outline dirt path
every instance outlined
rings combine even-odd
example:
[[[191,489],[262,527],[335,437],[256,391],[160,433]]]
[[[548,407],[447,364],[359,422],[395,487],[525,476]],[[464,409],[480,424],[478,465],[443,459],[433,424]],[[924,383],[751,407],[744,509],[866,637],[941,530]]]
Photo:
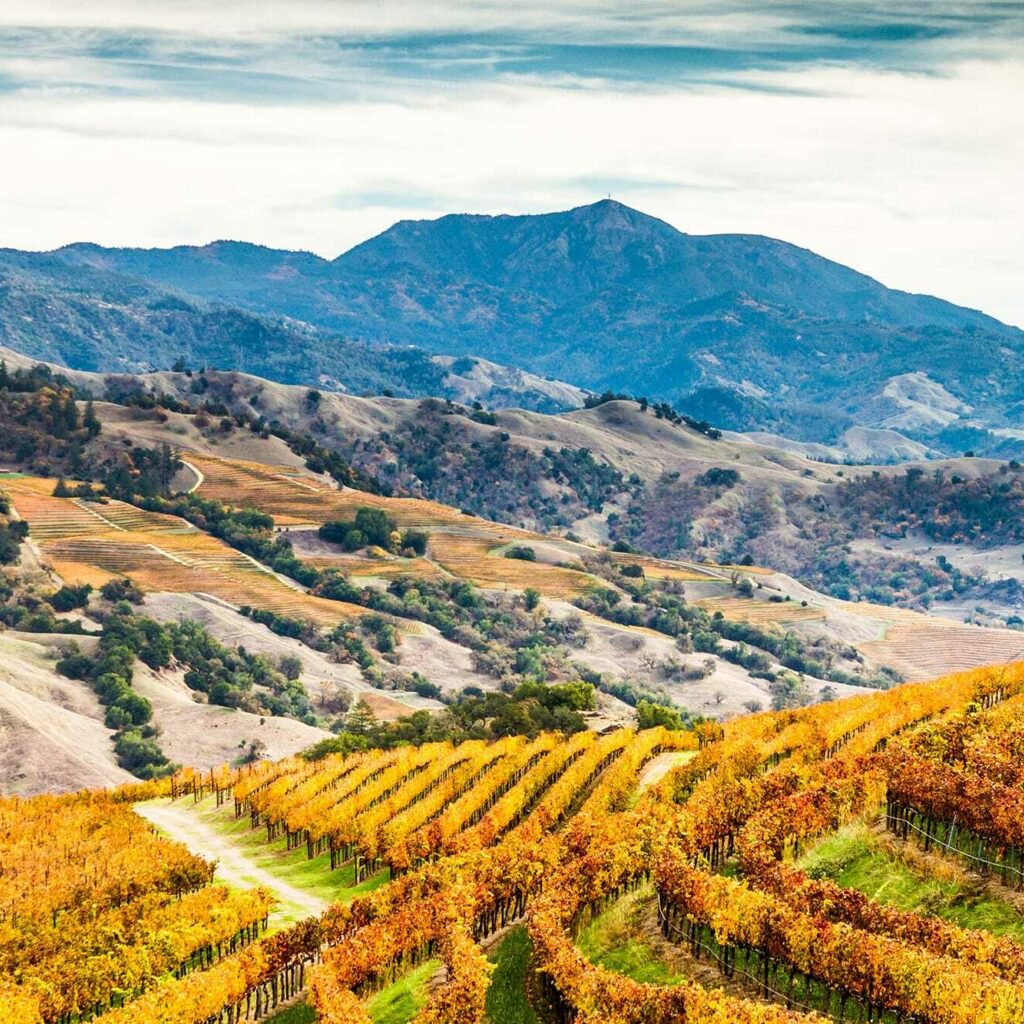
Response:
[[[244,888],[262,886],[273,892],[280,902],[271,915],[271,924],[277,918],[289,918],[319,915],[327,908],[327,902],[280,879],[257,865],[242,851],[200,819],[187,805],[158,800],[135,805],[135,811],[167,835],[185,845],[191,852],[217,863],[216,881],[233,887]]]
[[[201,470],[192,463],[184,459],[181,459],[182,464],[195,475],[195,482],[188,488],[187,493],[193,493],[198,490],[205,480],[205,476]]]
[[[645,766],[638,784],[638,789],[642,791],[660,782],[671,770],[692,759],[696,753],[692,751],[667,751],[656,756]]]

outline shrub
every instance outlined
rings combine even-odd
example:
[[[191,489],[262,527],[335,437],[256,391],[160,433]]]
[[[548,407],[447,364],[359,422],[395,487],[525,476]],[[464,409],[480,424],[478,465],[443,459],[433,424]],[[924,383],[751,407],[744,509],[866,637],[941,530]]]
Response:
[[[419,530],[409,529],[402,534],[401,545],[403,550],[408,549],[421,556],[426,553],[429,536],[427,532]]]
[[[694,485],[705,487],[719,487],[730,488],[739,482],[741,478],[739,472],[732,468],[713,467],[694,478]]]
[[[324,523],[317,532],[321,538],[330,542],[341,544],[347,550],[353,550],[370,545],[392,550],[392,535],[395,531],[395,524],[383,509],[364,507],[357,509],[354,521],[336,520]],[[413,539],[414,543],[419,543],[419,531],[407,531],[415,535]],[[423,534],[422,546],[425,551],[426,538]]]
[[[671,730],[678,730],[683,728],[683,720],[680,711],[675,708],[658,704],[645,700],[640,700],[636,707],[638,729],[642,730],[662,726]]]
[[[505,558],[528,561],[536,561],[536,554],[533,548],[523,545],[517,545],[508,549],[505,553]]]
[[[77,586],[65,585],[46,599],[54,609],[61,612],[67,612],[86,605],[93,588],[90,584],[84,584]]]
[[[143,594],[130,579],[125,578],[110,580],[102,585],[100,589],[101,597],[113,603],[124,601],[137,605],[143,603]]]

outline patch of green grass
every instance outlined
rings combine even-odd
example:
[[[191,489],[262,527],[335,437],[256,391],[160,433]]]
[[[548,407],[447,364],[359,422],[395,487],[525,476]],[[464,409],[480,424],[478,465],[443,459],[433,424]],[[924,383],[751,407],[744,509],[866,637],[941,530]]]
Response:
[[[904,910],[939,917],[965,928],[985,930],[1024,941],[1024,916],[1011,904],[993,896],[982,887],[956,880],[928,877],[915,865],[903,861],[880,845],[866,825],[856,822],[826,838],[801,858],[796,865],[814,877],[828,877],[844,887],[856,889],[876,900]]]
[[[495,967],[487,994],[485,1007],[487,1019],[491,1024],[539,1024],[539,1020],[529,1003],[526,992],[526,980],[532,952],[532,944],[525,926],[518,926],[510,929],[489,957]]]
[[[197,812],[204,822],[228,839],[248,856],[255,865],[286,882],[328,902],[348,902],[387,883],[387,871],[382,871],[356,885],[354,864],[350,863],[334,871],[330,870],[329,854],[325,853],[312,860],[307,859],[305,844],[289,852],[284,836],[272,842],[267,842],[265,826],[251,829],[248,815],[236,819],[228,807],[217,808],[212,797],[197,806]]]
[[[431,960],[423,963],[374,995],[366,1003],[366,1008],[374,1024],[408,1024],[424,1005],[427,998],[427,987],[431,977],[439,967],[439,961]]]
[[[313,1007],[304,1002],[295,1005],[269,1018],[266,1024],[315,1024],[317,1016]]]
[[[649,907],[654,893],[649,885],[621,899],[592,919],[582,930],[577,939],[577,946],[591,962],[627,976],[637,981],[661,985],[678,984],[685,976],[667,963],[649,940],[638,923],[640,918]]]

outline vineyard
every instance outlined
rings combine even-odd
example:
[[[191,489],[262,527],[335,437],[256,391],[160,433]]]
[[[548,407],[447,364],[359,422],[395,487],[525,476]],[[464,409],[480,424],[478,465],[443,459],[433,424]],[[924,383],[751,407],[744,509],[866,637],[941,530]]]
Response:
[[[391,561],[345,557],[312,560],[314,564],[338,566],[357,576],[410,576],[429,579],[445,574],[461,578],[483,587],[502,590],[532,587],[548,598],[570,600],[601,582],[594,575],[568,565],[579,565],[579,546],[562,542],[566,565],[524,562],[502,557],[504,545],[540,543],[559,546],[559,540],[465,514],[440,503],[419,499],[384,497],[348,489],[333,489],[312,476],[283,471],[257,463],[221,460],[190,455],[190,459],[204,475],[199,490],[200,495],[269,512],[281,526],[317,526],[332,520],[352,517],[360,506],[382,507],[400,528],[424,530],[430,534],[430,558]],[[639,565],[651,579],[728,583],[726,576],[718,567],[672,562],[645,556],[624,553],[614,556],[620,565]],[[745,566],[742,572],[764,572]]]
[[[761,625],[773,623],[788,623],[822,619],[826,616],[822,609],[802,605],[793,601],[769,602],[740,598],[711,598],[695,602],[712,614],[719,612],[727,619]]]
[[[867,822],[920,862],[971,874],[1016,915],[1024,882],[1024,666],[980,670],[796,711],[756,714],[688,731],[630,730],[445,743],[219,769],[113,791],[0,802],[0,1020],[31,1024],[209,1024],[270,1018],[297,995],[310,1002],[321,1024],[366,1024],[377,1020],[377,994],[431,964],[421,1006],[403,1018],[421,1024],[503,1024],[486,1016],[494,963],[488,952],[515,925],[526,924],[530,949],[528,994],[539,1020],[588,1024],[778,1024],[808,1021],[1015,1024],[1024,1018],[1024,930],[998,935],[924,912],[896,908],[796,865],[801,853],[851,822]],[[228,891],[213,884],[214,866],[154,832],[130,806],[157,797],[240,828],[250,843],[306,864],[303,877],[337,879],[337,899],[319,916],[275,929],[270,893]],[[578,942],[582,929],[634,893],[649,893],[657,942],[672,952],[680,976],[669,983],[644,982],[586,957]]]
[[[311,596],[220,540],[193,527],[178,517],[148,512],[114,499],[99,501],[52,496],[53,480],[22,476],[4,479],[4,485],[18,514],[30,523],[32,538],[61,577],[70,584],[89,583],[96,586],[118,575],[128,576],[146,592],[206,593],[235,606],[249,605],[309,620],[326,627],[364,613],[361,607]]]

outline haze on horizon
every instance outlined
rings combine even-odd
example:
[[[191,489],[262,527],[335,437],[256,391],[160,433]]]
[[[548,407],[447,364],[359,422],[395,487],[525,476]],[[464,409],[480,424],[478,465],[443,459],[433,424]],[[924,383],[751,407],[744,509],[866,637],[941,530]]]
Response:
[[[991,0],[957,3],[841,0],[828,4],[798,0],[611,3],[579,0],[375,4],[361,0],[210,0],[84,0],[9,0],[0,9],[0,245],[46,250],[74,240],[151,247],[232,238],[334,256],[403,218],[475,213],[549,212],[611,196],[692,233],[749,232],[784,238],[906,290],[928,292],[1023,325],[1020,172],[1024,160],[1024,4]]]

